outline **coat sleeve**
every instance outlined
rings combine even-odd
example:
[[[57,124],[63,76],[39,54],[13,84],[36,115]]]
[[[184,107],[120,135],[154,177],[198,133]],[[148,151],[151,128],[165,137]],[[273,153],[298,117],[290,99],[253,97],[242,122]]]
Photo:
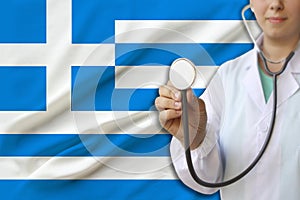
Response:
[[[204,140],[200,146],[196,149],[192,151],[192,157],[193,163],[195,170],[200,178],[208,182],[213,182],[211,183],[220,182],[222,179],[223,174],[222,161],[220,147],[218,140],[219,136],[219,132],[221,125],[221,117],[223,112],[224,106],[224,92],[221,77],[218,71],[214,76],[204,93],[201,97],[204,101],[206,106],[207,116],[208,118],[206,132],[206,136]],[[182,181],[184,183],[191,188],[201,193],[207,194],[211,194],[219,190],[215,188],[209,188],[201,186],[194,181],[190,174],[187,166],[184,152],[184,148],[180,142],[173,136],[170,147],[171,156],[174,167],[178,176]]]

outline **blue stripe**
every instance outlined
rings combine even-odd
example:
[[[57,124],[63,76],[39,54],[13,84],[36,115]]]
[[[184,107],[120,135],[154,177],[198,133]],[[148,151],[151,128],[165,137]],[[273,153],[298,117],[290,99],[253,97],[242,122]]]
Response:
[[[185,43],[183,44],[116,44],[115,48],[116,64],[118,66],[127,66],[150,65],[170,65],[176,58],[183,57],[188,58],[193,61],[196,65],[209,66],[220,65],[226,61],[237,57],[241,55],[250,50],[254,46],[251,44],[234,44],[228,43],[224,44],[189,44]]]
[[[151,156],[169,156],[169,143],[172,137],[168,134],[156,134],[152,135],[148,134],[134,134],[130,135],[126,134],[51,134],[0,134],[0,156]]]
[[[1,66],[0,69],[0,111],[46,111],[46,67],[5,67]]]
[[[0,183],[0,190],[2,199],[35,200],[63,200],[67,199],[72,200],[81,200],[85,199],[92,200],[100,200],[104,199],[109,200],[139,200],[141,199],[146,200],[150,199],[161,200],[173,199],[180,200],[219,200],[219,194],[217,193],[213,195],[202,195],[186,187],[179,180],[2,180]]]
[[[72,111],[141,111],[145,111],[154,110],[154,103],[155,99],[158,95],[158,89],[115,89],[115,67],[110,66],[108,67],[101,66],[95,67],[85,66],[83,67],[73,66],[71,72],[72,70],[72,100],[71,98]],[[199,96],[203,91],[203,89],[195,89],[194,92]]]
[[[0,3],[0,24],[1,28],[0,35],[0,43],[46,43],[46,0],[2,0]]]
[[[158,97],[158,89],[115,89],[112,97],[111,104],[111,110],[116,111],[151,111],[155,110],[154,106],[155,98]],[[203,93],[204,89],[194,89],[194,93],[198,96]],[[101,109],[102,105],[100,104],[95,108]]]
[[[192,0],[173,0],[171,4],[169,0],[136,1],[130,0],[96,1],[98,0],[72,0],[72,43],[97,43],[101,42],[108,43],[114,43],[114,20],[120,20],[124,19],[129,20],[214,20],[218,19],[223,20],[240,20],[241,18],[240,13],[243,6],[250,2],[247,0],[236,0],[226,1],[222,0],[206,1],[205,2]]]

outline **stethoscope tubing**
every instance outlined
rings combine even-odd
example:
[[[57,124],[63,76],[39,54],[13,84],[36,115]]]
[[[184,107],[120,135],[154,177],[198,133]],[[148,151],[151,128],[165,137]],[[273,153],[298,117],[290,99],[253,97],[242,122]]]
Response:
[[[215,183],[205,181],[200,178],[195,171],[193,164],[191,153],[190,145],[188,117],[187,98],[186,90],[181,90],[182,98],[182,105],[183,103],[182,112],[182,119],[184,135],[184,142],[186,161],[189,171],[194,180],[199,184],[206,187],[213,188],[218,188],[227,186],[234,183],[238,181],[250,172],[254,168],[261,158],[265,152],[271,139],[275,123],[277,110],[277,78],[286,68],[289,62],[293,56],[295,52],[291,52],[287,58],[281,70],[277,72],[271,72],[268,67],[267,62],[262,53],[261,54],[264,66],[268,73],[272,75],[273,85],[273,110],[270,124],[267,136],[263,145],[261,149],[251,164],[238,175],[226,181]]]
[[[253,41],[254,45],[257,50],[258,54],[261,58],[266,72],[272,77],[273,87],[273,110],[272,114],[269,129],[265,141],[255,159],[250,163],[248,167],[244,169],[241,173],[234,177],[226,181],[214,183],[205,181],[200,178],[195,171],[193,164],[191,153],[190,144],[189,130],[187,101],[186,90],[181,90],[182,96],[182,105],[183,103],[182,112],[183,110],[182,116],[182,120],[184,135],[184,142],[186,161],[189,171],[193,179],[199,184],[205,187],[212,188],[218,188],[227,186],[234,183],[238,181],[250,172],[256,165],[262,157],[266,150],[270,142],[275,124],[276,119],[277,107],[277,77],[284,72],[289,62],[293,56],[295,52],[291,52],[286,59],[281,69],[277,72],[273,72],[268,68],[267,60],[262,52],[257,45],[254,37],[250,34],[250,30],[246,22],[245,16],[244,14],[246,10],[250,8],[249,4],[242,9],[242,15],[243,21],[252,41]]]

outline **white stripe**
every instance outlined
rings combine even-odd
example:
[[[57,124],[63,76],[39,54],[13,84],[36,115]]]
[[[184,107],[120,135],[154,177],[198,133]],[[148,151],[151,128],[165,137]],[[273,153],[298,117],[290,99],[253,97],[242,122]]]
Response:
[[[116,66],[115,77],[115,87],[118,88],[157,88],[162,85],[167,83],[168,79],[168,74],[169,68],[166,66]],[[206,88],[206,86],[217,69],[217,66],[197,66],[197,74],[196,81],[192,87],[195,88]]]
[[[21,112],[0,113],[0,122],[1,120],[0,132],[7,134],[81,134],[165,134],[165,133],[159,123],[157,111],[145,111],[141,112],[133,111],[97,111],[93,112],[89,111],[64,111],[58,112],[61,108],[58,108],[57,115],[52,115],[46,112],[33,112],[25,116],[20,115]]]
[[[241,20],[209,20],[205,21],[197,20],[179,20],[181,21],[173,20],[116,20],[115,23],[116,39],[116,43],[252,43]],[[257,26],[255,21],[247,21],[253,32],[254,38],[261,32]]]
[[[112,179],[125,179],[132,180],[155,179],[159,180],[168,179],[177,179],[173,169],[171,161],[169,157],[90,157],[0,157],[0,178],[3,179],[58,179],[62,180],[81,179],[97,179],[101,180]]]
[[[64,68],[70,68],[70,66],[114,66],[115,54],[114,55],[115,48],[115,44],[84,44],[62,45],[58,44],[10,44],[0,44],[0,54],[1,66],[49,66],[52,68],[59,68],[59,66],[64,66]],[[60,76],[57,73],[56,76]]]

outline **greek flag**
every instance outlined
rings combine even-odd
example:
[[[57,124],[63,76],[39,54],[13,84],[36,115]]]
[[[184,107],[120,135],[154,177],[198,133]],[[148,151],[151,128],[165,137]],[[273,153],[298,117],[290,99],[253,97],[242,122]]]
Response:
[[[154,105],[154,100],[158,94],[158,87],[168,81],[168,67],[175,58],[184,57],[191,59],[209,80],[219,65],[249,50],[252,45],[242,25],[240,11],[248,0],[216,0],[212,1],[196,0],[29,0],[0,0],[0,153],[0,183],[1,199],[77,199],[176,199],[219,200],[219,194],[203,195],[191,190],[181,183],[173,170],[169,152],[169,144],[171,136],[160,127]],[[199,95],[204,91],[206,81],[197,83],[193,90]]]

